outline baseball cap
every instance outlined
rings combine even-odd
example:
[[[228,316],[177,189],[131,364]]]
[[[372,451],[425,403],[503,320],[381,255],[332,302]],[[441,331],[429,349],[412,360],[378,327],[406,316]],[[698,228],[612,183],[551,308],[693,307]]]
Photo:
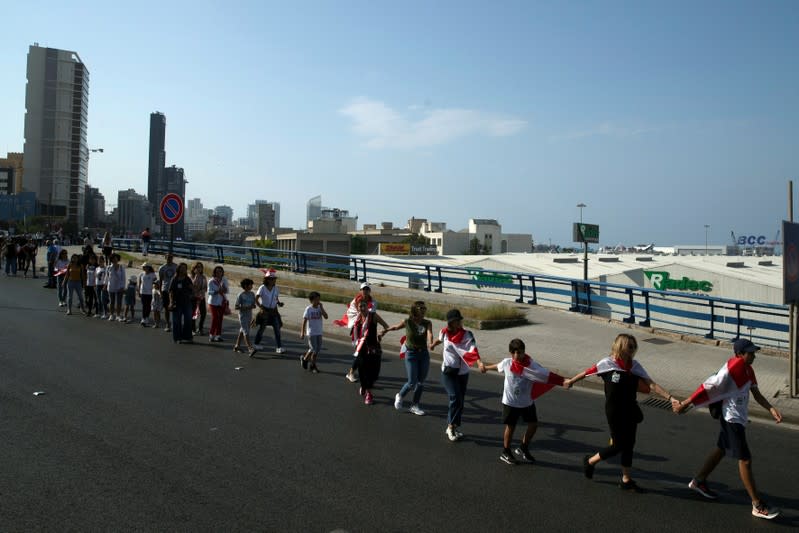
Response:
[[[461,320],[464,318],[463,317],[458,309],[452,309],[447,312],[446,319],[448,323],[457,320]]]
[[[758,346],[757,346],[747,339],[739,339],[734,342],[733,347],[735,354],[754,353],[762,349]]]
[[[366,282],[364,282],[360,284],[360,289],[371,289],[371,286]]]

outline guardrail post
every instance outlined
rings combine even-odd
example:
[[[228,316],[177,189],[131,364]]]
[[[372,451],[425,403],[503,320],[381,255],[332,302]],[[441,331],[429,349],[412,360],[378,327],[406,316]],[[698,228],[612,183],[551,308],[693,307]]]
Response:
[[[583,283],[585,293],[586,297],[586,306],[583,312],[585,314],[592,314],[591,291],[592,293],[590,283]]]
[[[735,305],[736,309],[736,313],[737,317],[736,321],[737,325],[736,338],[740,338],[741,322],[741,316],[740,305],[741,304],[737,303]]]
[[[572,291],[572,305],[568,310],[572,312],[577,312],[579,309],[579,300],[578,285],[576,281],[571,281]]]
[[[537,294],[536,289],[535,276],[530,274],[529,278],[531,283],[532,296],[533,295],[532,299],[528,300],[527,302],[528,304],[537,305]]]
[[[628,317],[624,318],[623,321],[625,323],[631,324],[635,322],[634,300],[633,293],[632,289],[628,288],[625,292],[628,294],[629,298],[630,313]]]
[[[196,245],[192,244],[190,244],[189,247],[190,253],[190,257],[192,260],[196,260],[197,256],[196,251]]]
[[[430,292],[432,287],[431,270],[429,264],[424,267],[426,268],[427,278],[427,287],[423,289],[425,290],[423,291]]]
[[[522,275],[521,274],[517,274],[517,279],[519,283],[519,287],[520,295],[518,299],[516,299],[517,304],[518,303],[523,303],[524,301],[524,292]]]
[[[361,280],[359,281],[366,282],[367,282],[367,272],[366,261],[365,259],[361,259],[362,264],[363,276]]]
[[[224,264],[224,251],[222,247],[220,246],[215,246],[217,258],[217,262],[221,264]]]
[[[438,282],[438,288],[433,292],[441,293],[443,292],[443,288],[442,277],[441,269],[440,267],[436,267]]]
[[[704,337],[708,339],[713,339],[714,337],[715,310],[714,300],[709,300],[710,308],[710,331]]]
[[[302,253],[304,254],[299,255],[302,261],[302,266],[301,273],[306,274],[307,274],[308,271],[307,266],[307,254]]]
[[[260,254],[257,248],[250,248],[251,260],[251,265],[255,268],[260,268]]]
[[[358,267],[357,258],[351,256],[352,266],[354,270],[354,276],[350,276],[350,280],[357,281],[358,279]]]
[[[650,313],[650,307],[649,302],[650,298],[649,291],[642,291],[644,296],[645,304],[645,320],[639,322],[639,325],[645,327],[650,327],[651,323],[650,318],[651,318]]]

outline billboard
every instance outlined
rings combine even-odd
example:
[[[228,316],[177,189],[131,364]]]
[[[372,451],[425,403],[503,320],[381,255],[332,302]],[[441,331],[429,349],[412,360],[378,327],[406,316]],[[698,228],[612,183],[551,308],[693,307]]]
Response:
[[[598,243],[599,241],[599,225],[575,222],[573,225],[573,242]]]

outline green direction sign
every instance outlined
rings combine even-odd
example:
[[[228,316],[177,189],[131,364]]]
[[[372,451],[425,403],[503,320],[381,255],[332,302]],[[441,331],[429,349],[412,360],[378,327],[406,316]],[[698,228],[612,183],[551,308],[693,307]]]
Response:
[[[599,225],[575,222],[573,225],[573,242],[599,243]]]

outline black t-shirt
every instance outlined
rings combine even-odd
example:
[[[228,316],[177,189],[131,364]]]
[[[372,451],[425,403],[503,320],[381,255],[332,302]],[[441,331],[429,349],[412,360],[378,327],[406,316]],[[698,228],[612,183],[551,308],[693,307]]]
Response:
[[[614,422],[624,422],[641,421],[643,416],[637,403],[637,394],[640,377],[632,373],[619,370],[615,370],[599,375],[603,379],[606,399],[605,408],[608,420]]]
[[[169,290],[170,298],[170,302],[174,303],[177,307],[182,307],[191,306],[193,303],[193,286],[190,278],[188,276],[184,278],[174,277]]]

